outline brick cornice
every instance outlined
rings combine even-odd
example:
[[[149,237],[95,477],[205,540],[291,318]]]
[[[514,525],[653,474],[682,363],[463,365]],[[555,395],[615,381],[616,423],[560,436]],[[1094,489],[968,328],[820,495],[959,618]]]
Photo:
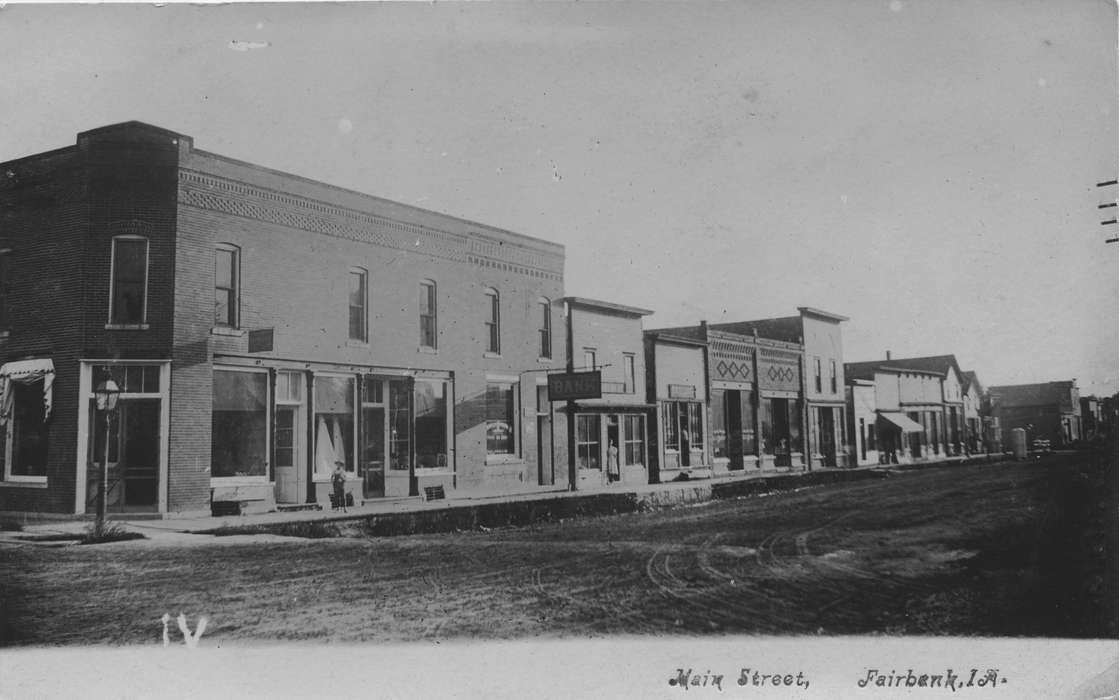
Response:
[[[562,281],[563,256],[530,248],[522,243],[480,233],[461,234],[401,221],[309,198],[181,168],[179,176],[180,202],[185,205],[355,241],[412,252],[553,281]]]

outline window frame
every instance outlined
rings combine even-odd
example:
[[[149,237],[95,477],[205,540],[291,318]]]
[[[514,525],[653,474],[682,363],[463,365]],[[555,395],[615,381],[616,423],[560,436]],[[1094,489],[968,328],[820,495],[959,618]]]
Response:
[[[350,267],[347,276],[347,304],[348,310],[347,337],[349,342],[368,343],[369,335],[369,324],[368,320],[369,308],[369,295],[368,272],[365,268],[357,267]],[[353,294],[352,283],[355,276],[360,282],[360,306],[354,306],[353,301]],[[360,329],[358,335],[354,335],[354,309],[360,309]]]
[[[144,328],[147,324],[149,274],[150,262],[150,239],[146,236],[131,234],[120,234],[112,237],[110,254],[108,328]],[[130,320],[118,321],[116,317],[117,275],[118,270],[117,251],[117,241],[140,241],[144,242],[143,287],[141,299],[141,307],[140,320],[136,321]]]
[[[584,361],[584,370],[591,371],[598,369],[597,360],[597,349],[592,347],[583,347]]]
[[[623,392],[629,394],[636,393],[637,389],[636,380],[636,355],[633,353],[623,353]]]
[[[489,307],[486,317],[485,326],[486,331],[485,342],[485,353],[492,356],[501,356],[501,326],[500,293],[496,288],[489,287],[484,291]]]
[[[48,481],[47,471],[49,459],[49,419],[44,420],[40,428],[41,436],[44,444],[43,467],[44,474],[13,474],[13,450],[14,440],[17,429],[17,419],[18,413],[15,401],[19,400],[18,394],[13,401],[11,413],[3,427],[3,441],[2,452],[3,464],[2,475],[3,483],[14,485],[46,485]],[[8,389],[13,392],[19,386],[19,394],[26,395],[33,391],[39,403],[43,403],[43,389],[44,377],[30,384],[23,384],[9,380]]]
[[[596,413],[581,413],[575,415],[575,457],[577,469],[586,470],[603,471],[604,467],[602,458],[603,442],[603,433],[601,425],[601,415]],[[595,460],[594,466],[583,466],[580,462],[581,449],[597,446],[593,454],[587,449],[587,456]],[[594,439],[580,440],[580,427],[584,425],[593,427]],[[587,430],[588,434],[593,431]]]
[[[837,361],[834,359],[830,359],[830,390],[832,394],[838,394],[837,371]]]
[[[241,258],[241,252],[240,247],[229,243],[217,243],[215,247],[215,277],[214,282],[215,294],[220,289],[225,291],[229,296],[228,312],[231,317],[228,322],[219,322],[215,311],[214,326],[222,328],[239,329],[241,320],[240,305],[240,292],[241,274],[240,270]],[[219,251],[231,253],[231,265],[230,274],[231,284],[228,289],[218,286],[218,280],[217,263]]]
[[[271,374],[268,368],[258,367],[249,367],[238,365],[215,365],[212,373],[225,372],[237,372],[255,374],[261,374],[265,376],[265,403],[264,440],[265,470],[263,475],[214,475],[211,456],[210,476],[211,482],[229,485],[237,483],[252,484],[268,483],[274,480],[273,471],[273,450],[275,406],[274,388]],[[211,455],[213,448],[213,435],[211,435]],[[211,389],[211,403],[213,392]]]
[[[485,460],[486,464],[509,462],[520,462],[523,445],[520,412],[520,379],[509,377],[486,377],[484,425],[486,430],[484,436],[486,453]],[[507,386],[512,396],[512,405],[509,410],[508,421],[510,425],[512,448],[510,452],[490,452],[488,436],[491,420],[496,423],[496,419],[491,419],[489,402],[490,386]]]
[[[435,281],[430,279],[425,279],[420,282],[421,298],[420,296],[419,317],[420,330],[419,347],[434,350],[438,349],[438,316],[437,285]],[[430,319],[430,338],[425,338],[425,319]],[[429,313],[424,313],[425,294]]]
[[[622,466],[638,466],[645,467],[648,461],[646,422],[646,416],[642,414],[622,414],[622,441],[621,460]],[[630,445],[640,445],[641,461],[637,462],[629,462]],[[631,420],[636,421],[639,428],[639,433],[635,438],[629,429]]]
[[[820,395],[823,391],[822,376],[822,363],[820,357],[814,357],[814,380],[815,392]]]
[[[11,293],[12,261],[12,248],[0,248],[0,336],[6,335],[10,332],[11,324],[9,304]]]
[[[551,301],[545,297],[540,297],[537,302],[541,310],[540,325],[538,332],[540,342],[539,353],[539,358],[544,359],[553,359],[552,334],[552,316]]]

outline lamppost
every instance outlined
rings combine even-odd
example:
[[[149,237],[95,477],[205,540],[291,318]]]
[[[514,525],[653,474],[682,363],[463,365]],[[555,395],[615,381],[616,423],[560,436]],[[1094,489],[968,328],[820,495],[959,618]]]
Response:
[[[120,388],[110,375],[98,384],[94,391],[96,408],[104,414],[104,444],[99,495],[96,518],[96,535],[103,534],[106,511],[108,483],[108,464],[112,414],[116,410],[120,392]]]

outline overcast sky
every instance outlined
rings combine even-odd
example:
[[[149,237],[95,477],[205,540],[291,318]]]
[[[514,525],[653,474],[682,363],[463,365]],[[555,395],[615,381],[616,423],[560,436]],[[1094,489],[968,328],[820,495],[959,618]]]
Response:
[[[780,2],[425,4],[174,6],[7,6],[0,11],[0,161],[71,144],[79,131],[134,118],[193,136],[198,148],[561,243],[567,249],[566,292],[655,309],[645,327],[793,315],[801,304],[844,314],[846,360],[952,353],[988,385],[1077,378],[1084,394],[1119,392],[1119,244],[1105,245],[1096,183],[1117,175],[1116,4],[1102,0],[945,2],[898,0]]]

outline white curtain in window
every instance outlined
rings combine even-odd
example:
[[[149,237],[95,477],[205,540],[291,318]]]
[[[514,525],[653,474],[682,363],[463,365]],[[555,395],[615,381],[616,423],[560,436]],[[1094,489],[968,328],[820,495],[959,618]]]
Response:
[[[319,474],[329,474],[333,473],[335,459],[336,459],[334,447],[325,417],[320,415],[317,422],[315,460],[316,470]]]
[[[27,385],[31,384],[43,380],[44,421],[49,418],[52,406],[52,389],[55,374],[52,359],[34,359],[7,363],[0,367],[0,425],[5,424],[11,414],[13,403],[13,393],[11,389],[11,383],[16,382]]]

